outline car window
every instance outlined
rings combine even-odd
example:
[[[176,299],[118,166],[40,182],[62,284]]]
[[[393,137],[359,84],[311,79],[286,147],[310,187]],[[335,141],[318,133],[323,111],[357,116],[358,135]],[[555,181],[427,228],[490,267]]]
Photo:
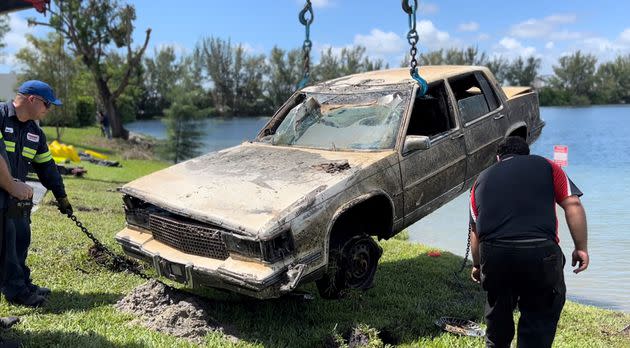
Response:
[[[302,100],[289,110],[286,115],[273,134],[261,139],[274,145],[295,146],[334,150],[343,149],[364,149],[368,150],[389,149],[394,148],[400,125],[400,121],[409,102],[410,91],[376,91],[378,92],[343,94],[307,93]]]
[[[470,122],[498,108],[499,106],[498,100],[494,92],[489,85],[482,73],[471,73],[462,76],[449,79],[449,82],[457,103],[460,114],[464,123]]]
[[[448,95],[445,87],[445,83],[443,81],[430,85],[425,96],[417,96],[414,100],[413,108],[406,135],[419,135],[428,136],[433,138],[456,127],[455,120],[448,101]]]

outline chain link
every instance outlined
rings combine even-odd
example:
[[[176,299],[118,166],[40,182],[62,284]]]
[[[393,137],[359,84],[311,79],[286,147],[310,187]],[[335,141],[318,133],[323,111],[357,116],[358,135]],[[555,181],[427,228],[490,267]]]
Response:
[[[150,276],[138,270],[130,260],[118,255],[109,249],[90,232],[78,219],[74,214],[67,214],[68,218],[72,220],[76,225],[94,244],[98,250],[103,252],[110,256],[113,260],[119,264],[126,270],[136,275],[145,280],[154,280],[161,284],[170,289],[174,289],[173,287],[165,283],[160,280]]]
[[[299,20],[301,24],[305,26],[305,39],[302,47],[303,55],[303,76],[301,80],[297,85],[297,89],[301,89],[309,82],[310,76],[310,53],[312,46],[312,42],[310,39],[310,26],[314,19],[314,15],[311,2],[310,0],[306,0],[306,4],[299,14]],[[307,18],[306,16],[307,12],[310,16]]]
[[[417,81],[421,88],[418,94],[422,96],[426,94],[428,87],[426,80],[419,76],[417,67],[418,63],[416,58],[417,52],[417,48],[416,46],[419,40],[419,36],[416,29],[416,11],[418,7],[418,0],[411,0],[414,5],[409,5],[409,0],[402,0],[402,10],[408,14],[409,28],[407,39],[410,46],[410,74],[413,79]]]

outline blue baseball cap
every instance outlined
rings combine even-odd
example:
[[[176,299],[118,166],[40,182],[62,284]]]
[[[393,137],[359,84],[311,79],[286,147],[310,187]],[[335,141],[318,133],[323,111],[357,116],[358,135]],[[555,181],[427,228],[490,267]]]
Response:
[[[41,97],[50,103],[58,106],[63,105],[61,101],[55,97],[53,90],[47,83],[37,80],[30,80],[23,83],[18,89],[18,93],[26,95],[36,95]]]

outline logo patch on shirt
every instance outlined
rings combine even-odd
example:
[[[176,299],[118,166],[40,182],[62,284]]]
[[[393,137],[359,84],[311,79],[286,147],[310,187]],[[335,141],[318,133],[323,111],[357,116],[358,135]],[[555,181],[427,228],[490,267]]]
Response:
[[[27,139],[30,141],[34,142],[38,142],[39,140],[39,135],[33,134],[29,132],[28,134],[27,132]]]
[[[14,133],[14,132],[13,128],[9,127],[6,127],[5,130],[6,133]]]

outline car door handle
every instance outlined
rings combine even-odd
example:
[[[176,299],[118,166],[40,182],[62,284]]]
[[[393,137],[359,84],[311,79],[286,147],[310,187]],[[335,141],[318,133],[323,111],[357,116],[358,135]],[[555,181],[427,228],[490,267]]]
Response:
[[[458,139],[464,136],[464,134],[462,133],[459,134],[451,137],[451,141],[452,140]]]
[[[494,120],[498,120],[504,117],[504,116],[503,114],[499,114],[494,117],[493,118]]]

